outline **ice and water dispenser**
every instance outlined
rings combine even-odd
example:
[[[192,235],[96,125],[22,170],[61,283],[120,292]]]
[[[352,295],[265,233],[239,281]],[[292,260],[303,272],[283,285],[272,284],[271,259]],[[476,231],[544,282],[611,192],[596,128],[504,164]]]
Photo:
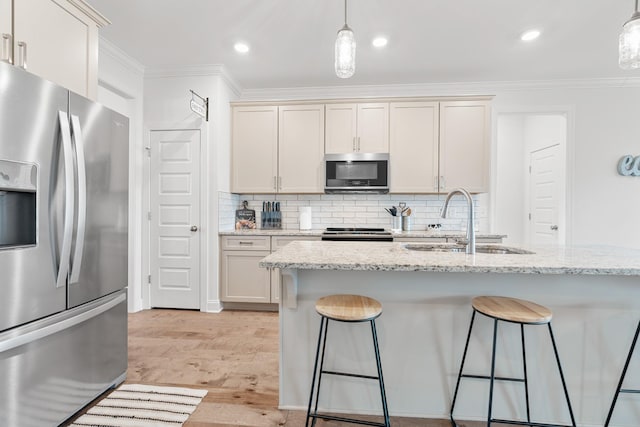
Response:
[[[14,161],[0,160],[0,250],[18,247],[31,246],[36,244],[36,228],[37,221],[36,206],[37,172],[36,165]]]

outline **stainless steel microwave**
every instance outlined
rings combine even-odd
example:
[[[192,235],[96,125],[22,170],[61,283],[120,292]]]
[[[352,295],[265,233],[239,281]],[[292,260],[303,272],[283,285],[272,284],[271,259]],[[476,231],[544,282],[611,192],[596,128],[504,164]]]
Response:
[[[385,153],[350,153],[346,154],[325,154],[325,193],[388,193],[389,189],[389,154]]]

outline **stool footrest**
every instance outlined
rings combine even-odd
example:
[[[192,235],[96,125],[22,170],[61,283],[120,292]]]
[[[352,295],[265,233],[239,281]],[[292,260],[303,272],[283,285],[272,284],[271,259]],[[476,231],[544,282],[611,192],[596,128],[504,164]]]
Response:
[[[523,379],[518,378],[502,377],[494,377],[494,380],[506,381],[519,382],[523,382],[524,384],[525,380]],[[464,378],[486,379],[488,380],[492,378],[490,376],[474,375],[466,374],[462,374],[461,377]]]
[[[516,425],[521,425],[535,427],[572,427],[572,425],[558,424],[552,424],[532,422],[511,420],[497,419],[492,418],[491,421],[493,423],[505,424]]]
[[[321,373],[341,376],[352,377],[370,379],[378,380],[379,378],[378,376],[374,376],[357,374],[342,372],[333,371],[329,371],[323,370]]]
[[[343,422],[356,424],[374,426],[381,427],[385,427],[386,425],[385,423],[381,423],[377,422],[362,420],[355,419],[342,417],[323,414],[310,414],[309,417],[312,418],[316,418],[333,421]]]
[[[622,389],[621,388],[620,393],[629,393],[636,394],[640,393],[640,389]]]

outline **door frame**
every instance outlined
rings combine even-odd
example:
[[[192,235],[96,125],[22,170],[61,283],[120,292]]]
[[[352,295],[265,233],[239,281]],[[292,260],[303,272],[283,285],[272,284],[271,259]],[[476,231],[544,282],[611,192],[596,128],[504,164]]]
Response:
[[[495,171],[498,154],[498,121],[501,116],[508,115],[563,115],[566,119],[566,132],[564,150],[564,172],[565,189],[564,194],[565,212],[561,222],[565,225],[565,245],[571,245],[573,241],[573,207],[575,148],[575,107],[570,105],[553,105],[549,106],[509,106],[492,108],[492,130],[491,155],[492,173],[490,179],[489,208],[490,231],[497,233],[502,232],[496,222],[496,201],[497,179]],[[529,181],[527,181],[527,188],[523,189],[526,193],[525,198],[528,205],[529,193]],[[526,161],[528,166],[528,158]]]
[[[212,187],[211,182],[209,156],[209,148],[207,142],[209,138],[208,127],[202,119],[196,119],[191,124],[185,123],[182,127],[172,123],[161,122],[145,124],[144,131],[144,155],[143,210],[144,224],[143,228],[142,269],[144,273],[144,279],[142,285],[142,293],[143,309],[150,309],[150,285],[147,278],[151,273],[150,249],[151,245],[151,223],[148,217],[151,206],[150,186],[151,182],[151,164],[150,160],[151,134],[155,131],[172,131],[195,130],[200,131],[200,222],[199,226],[200,238],[199,249],[200,253],[199,272],[200,281],[198,285],[199,291],[199,311],[207,311],[208,290],[206,284],[210,282],[210,269],[208,268],[210,256],[208,252],[213,231],[218,229],[212,224],[209,213],[209,195]]]

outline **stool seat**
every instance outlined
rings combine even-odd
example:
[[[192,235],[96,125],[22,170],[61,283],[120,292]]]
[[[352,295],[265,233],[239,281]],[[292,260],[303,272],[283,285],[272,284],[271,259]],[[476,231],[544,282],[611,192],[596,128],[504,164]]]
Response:
[[[509,297],[489,296],[481,296],[473,298],[472,303],[474,310],[492,318],[505,321],[526,324],[542,324],[549,323],[552,318],[552,311],[544,306],[528,301]]]
[[[339,294],[337,295],[331,295],[318,299],[316,303],[316,310],[320,315],[333,320],[352,322],[365,321],[369,321],[378,317],[382,312],[382,304],[375,299],[364,296],[356,295]]]

